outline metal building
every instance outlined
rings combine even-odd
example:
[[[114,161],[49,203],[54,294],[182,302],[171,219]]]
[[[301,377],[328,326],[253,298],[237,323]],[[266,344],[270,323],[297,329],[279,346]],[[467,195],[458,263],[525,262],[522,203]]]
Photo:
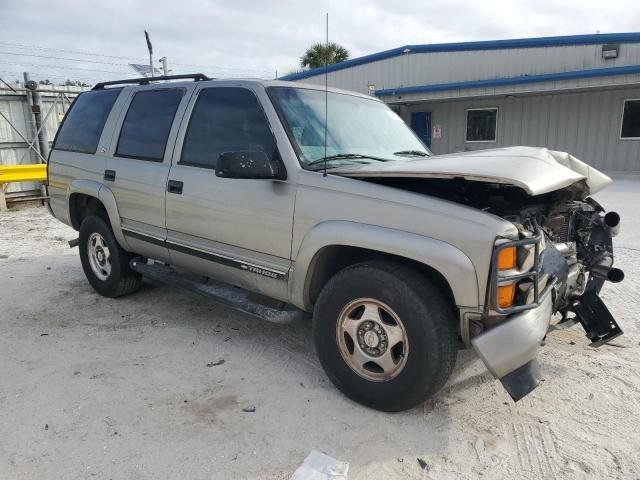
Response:
[[[58,86],[40,85],[37,90],[38,97],[34,106],[33,92],[16,84],[7,86],[3,83],[0,87],[0,165],[45,163],[46,153],[54,138],[59,125],[64,115],[74,98],[86,88],[67,86]],[[5,188],[11,199],[17,200],[22,197],[27,198],[40,191],[40,183],[30,182],[3,184],[0,188]],[[37,124],[37,116],[40,116],[40,129]],[[45,153],[40,151],[44,147]]]
[[[539,146],[569,152],[597,168],[612,172],[640,171],[640,32],[634,32],[423,45],[409,45],[327,66],[328,85],[374,95],[390,104],[436,154],[515,145]],[[282,79],[324,84],[325,68],[320,68],[288,75]]]

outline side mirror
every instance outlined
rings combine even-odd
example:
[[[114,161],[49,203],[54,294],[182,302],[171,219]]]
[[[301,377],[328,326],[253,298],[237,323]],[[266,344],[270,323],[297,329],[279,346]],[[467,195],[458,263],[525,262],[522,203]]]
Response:
[[[271,161],[264,151],[236,151],[234,152],[224,152],[218,158],[215,170],[216,176],[224,178],[251,179],[282,179],[281,166]]]

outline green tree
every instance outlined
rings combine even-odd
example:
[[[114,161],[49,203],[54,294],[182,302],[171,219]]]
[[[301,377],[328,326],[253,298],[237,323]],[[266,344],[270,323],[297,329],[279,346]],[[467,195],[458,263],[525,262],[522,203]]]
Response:
[[[345,61],[349,58],[349,52],[344,47],[332,42],[327,44],[320,43],[316,43],[307,49],[303,57],[301,57],[300,64],[302,68],[316,68],[324,66],[326,60],[326,64],[333,64]]]
[[[77,80],[75,81],[67,79],[64,83],[64,86],[72,86],[87,87],[92,86],[87,83],[83,81],[79,81]]]

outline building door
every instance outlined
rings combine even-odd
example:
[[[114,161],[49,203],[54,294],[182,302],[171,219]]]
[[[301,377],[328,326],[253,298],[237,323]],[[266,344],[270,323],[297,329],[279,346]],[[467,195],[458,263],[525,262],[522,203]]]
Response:
[[[427,146],[427,147],[431,148],[431,112],[411,112],[411,127],[414,131],[419,137]]]

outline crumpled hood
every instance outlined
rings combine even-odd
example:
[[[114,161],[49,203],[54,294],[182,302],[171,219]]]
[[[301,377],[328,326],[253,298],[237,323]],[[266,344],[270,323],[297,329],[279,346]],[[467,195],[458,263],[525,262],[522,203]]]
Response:
[[[492,183],[507,184],[518,186],[534,196],[558,190],[580,182],[581,190],[586,194],[592,194],[608,186],[612,181],[608,176],[567,153],[534,147],[509,147],[443,155],[406,161],[377,162],[365,165],[339,167],[331,169],[330,173],[350,177],[402,177],[447,178],[463,177],[468,180]]]

